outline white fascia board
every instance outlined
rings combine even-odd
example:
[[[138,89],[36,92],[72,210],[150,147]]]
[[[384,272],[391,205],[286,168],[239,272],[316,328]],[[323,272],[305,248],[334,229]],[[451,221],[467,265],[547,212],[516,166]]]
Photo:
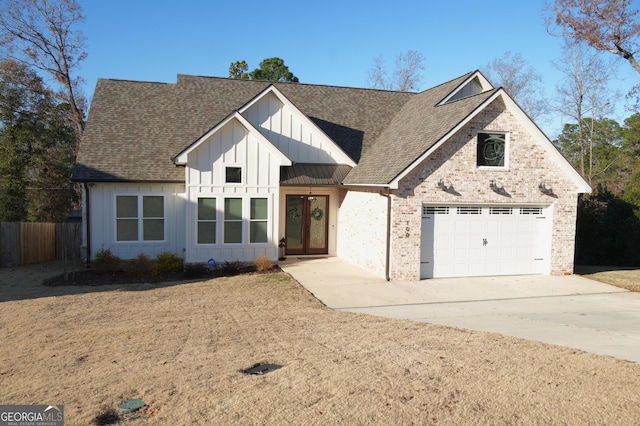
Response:
[[[482,91],[485,92],[494,89],[494,87],[483,74],[479,71],[475,71],[457,87],[438,103],[437,106],[445,104],[453,97],[473,80],[477,77],[482,87]]]
[[[588,183],[576,170],[560,152],[550,139],[546,135],[513,99],[501,88],[500,91],[507,107],[519,120],[521,124],[529,130],[537,139],[542,141],[543,146],[557,164],[574,183],[577,187],[577,193],[592,193],[592,188]]]
[[[538,139],[542,141],[544,147],[556,162],[576,185],[578,193],[590,193],[592,189],[589,185],[582,177],[561,154],[551,141],[504,90],[501,88],[473,111],[463,120],[446,134],[395,178],[389,184],[390,188],[397,189],[400,181],[427,158],[470,121],[486,107],[499,97],[503,99],[508,109],[516,115],[522,124],[530,130]]]
[[[292,165],[292,160],[272,143],[257,129],[237,111],[234,111],[226,117],[218,124],[198,139],[186,149],[173,158],[176,165],[186,165],[187,163],[189,153],[196,149],[202,144],[206,142],[210,137],[219,131],[234,119],[239,121],[241,125],[247,129],[252,135],[256,137],[261,144],[265,145],[270,152],[280,157],[282,161],[282,165],[288,166]]]
[[[337,160],[339,164],[345,164],[355,168],[356,163],[347,155],[341,147],[337,144],[305,114],[298,108],[279,90],[272,84],[238,110],[242,114],[245,112],[261,99],[271,93],[275,95],[284,105],[288,106],[291,110],[305,121],[326,139],[327,143],[332,144],[336,151],[342,153],[342,158]]]
[[[441,146],[452,136],[456,133],[479,113],[499,96],[500,91],[497,91],[477,108],[473,111],[463,120],[456,125],[425,152],[415,160],[389,183],[390,187],[397,190],[400,179],[401,180],[420,164]]]

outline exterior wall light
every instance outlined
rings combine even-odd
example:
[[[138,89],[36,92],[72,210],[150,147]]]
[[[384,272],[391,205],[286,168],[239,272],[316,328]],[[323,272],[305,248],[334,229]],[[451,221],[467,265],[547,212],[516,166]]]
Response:
[[[541,192],[546,195],[552,196],[554,195],[553,190],[551,187],[547,187],[545,183],[543,182],[539,184],[538,188],[540,191]]]
[[[502,186],[498,186],[498,184],[494,181],[496,180],[491,180],[490,183],[490,189],[495,192],[497,193],[501,193],[503,191],[504,187]]]

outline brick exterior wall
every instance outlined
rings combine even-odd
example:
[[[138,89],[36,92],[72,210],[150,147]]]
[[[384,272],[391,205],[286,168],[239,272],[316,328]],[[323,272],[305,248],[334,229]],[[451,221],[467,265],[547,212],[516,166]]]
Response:
[[[552,205],[551,274],[569,274],[573,272],[577,199],[577,188],[550,153],[542,145],[543,141],[536,140],[533,132],[525,126],[507,109],[499,98],[461,129],[420,165],[402,179],[397,190],[392,194],[392,228],[390,277],[395,280],[418,280],[420,276],[421,210],[423,203],[459,204]],[[477,145],[476,136],[479,131],[493,131],[508,132],[508,167],[504,169],[476,168]],[[554,197],[541,193],[537,187],[542,182],[553,188]],[[489,186],[492,179],[509,195],[500,195],[491,190]],[[452,185],[452,191],[446,192],[437,188],[437,182],[442,179],[447,186]]]
[[[337,255],[343,259],[368,269],[380,276],[385,277],[386,248],[387,240],[386,234],[387,226],[387,198],[378,192],[350,191],[342,190],[340,196],[340,207],[338,220]]]

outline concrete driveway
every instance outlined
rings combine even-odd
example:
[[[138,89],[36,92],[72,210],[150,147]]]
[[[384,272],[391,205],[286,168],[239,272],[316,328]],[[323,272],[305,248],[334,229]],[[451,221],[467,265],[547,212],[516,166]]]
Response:
[[[610,356],[634,362],[640,362],[640,294],[575,276],[519,276],[433,279],[416,282],[387,282],[366,270],[336,258],[302,259],[289,257],[287,261],[280,262],[280,266],[316,297],[331,308],[386,317],[418,321],[473,330],[485,331],[574,348],[593,353]]]

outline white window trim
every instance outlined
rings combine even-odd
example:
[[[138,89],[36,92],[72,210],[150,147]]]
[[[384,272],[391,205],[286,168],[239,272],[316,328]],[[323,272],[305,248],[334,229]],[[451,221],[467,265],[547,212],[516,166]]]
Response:
[[[247,244],[251,246],[269,246],[272,235],[272,210],[271,197],[266,194],[253,194],[247,197],[247,204],[248,209],[247,222]],[[265,242],[258,242],[252,243],[250,234],[252,221],[251,216],[251,199],[267,199],[267,217],[266,221],[267,225],[267,237]],[[261,222],[264,220],[260,219],[261,220],[253,220],[257,222]]]
[[[217,247],[221,245],[220,240],[221,233],[220,224],[220,209],[219,202],[221,197],[217,195],[205,195],[200,194],[196,197],[195,208],[195,217],[194,242],[196,246],[201,247]],[[216,230],[216,243],[198,243],[198,226],[200,222],[198,218],[198,200],[202,198],[213,199],[217,200],[216,201],[216,214],[215,218]],[[207,222],[212,222],[210,221],[204,221]]]
[[[273,236],[273,226],[274,214],[272,210],[273,202],[273,198],[272,194],[245,194],[241,195],[225,194],[198,194],[195,199],[195,209],[192,217],[195,225],[193,231],[194,245],[198,247],[207,248],[217,248],[247,246],[256,247],[267,247],[272,244]],[[216,243],[198,243],[198,219],[197,200],[201,198],[212,198],[216,199]],[[242,199],[242,241],[237,243],[224,243],[225,212],[224,207],[226,199]],[[250,234],[251,228],[251,199],[267,199],[267,238],[266,242],[258,242],[252,243]]]
[[[222,174],[221,181],[223,185],[236,186],[241,186],[245,185],[246,180],[245,171],[245,167],[241,164],[225,163],[222,168]],[[227,168],[239,168],[241,175],[241,182],[227,182],[226,178],[226,174]]]
[[[510,133],[506,131],[499,131],[483,130],[477,132],[475,139],[476,165],[477,170],[509,170],[509,162],[510,158],[509,154],[510,150]],[[479,166],[478,163],[477,152],[479,140],[478,138],[480,134],[489,134],[504,135],[505,145],[504,162],[504,166]]]
[[[245,240],[247,237],[247,233],[246,231],[248,219],[247,218],[247,206],[246,206],[248,198],[247,196],[233,196],[229,195],[223,197],[222,200],[223,200],[222,209],[220,210],[222,231],[220,241],[221,246],[241,246],[247,244]],[[231,220],[227,220],[225,217],[226,199],[241,199],[241,219],[239,220],[235,219]],[[231,243],[225,242],[226,233],[225,232],[225,225],[227,222],[234,223],[241,222],[241,230],[242,234],[240,242],[233,242]]]
[[[163,244],[167,243],[167,232],[166,195],[157,193],[115,193],[113,199],[113,239],[115,244]],[[118,240],[117,232],[118,228],[117,203],[117,198],[122,196],[137,197],[138,217],[138,240]],[[143,198],[146,196],[162,197],[163,201],[163,214],[162,218],[163,222],[163,240],[143,240],[144,233]],[[148,218],[151,219],[160,219],[158,218]]]

